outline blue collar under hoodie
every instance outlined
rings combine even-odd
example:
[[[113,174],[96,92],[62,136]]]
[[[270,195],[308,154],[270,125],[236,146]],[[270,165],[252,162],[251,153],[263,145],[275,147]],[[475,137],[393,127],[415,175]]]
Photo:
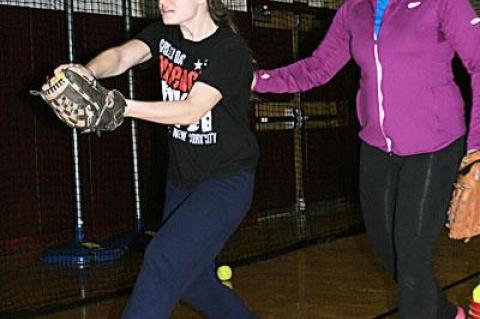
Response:
[[[389,0],[377,0],[376,12],[374,21],[375,29],[375,33],[377,37],[379,37],[378,36],[384,13],[388,6],[389,2]]]

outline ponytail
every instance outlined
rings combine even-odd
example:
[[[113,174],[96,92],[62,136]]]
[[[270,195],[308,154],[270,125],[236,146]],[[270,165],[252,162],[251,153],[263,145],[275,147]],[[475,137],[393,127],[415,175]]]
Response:
[[[207,0],[208,6],[209,11],[210,15],[216,24],[230,28],[233,32],[238,34],[238,30],[234,22],[231,14],[221,0]]]

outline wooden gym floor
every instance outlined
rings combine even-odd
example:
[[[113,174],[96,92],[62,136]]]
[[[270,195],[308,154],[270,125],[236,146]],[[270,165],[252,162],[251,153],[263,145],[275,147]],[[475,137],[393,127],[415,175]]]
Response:
[[[269,260],[256,262],[242,267],[234,268],[233,283],[234,288],[250,308],[263,319],[304,319],[395,318],[396,295],[393,282],[385,272],[371,251],[366,234],[354,236],[312,246],[283,255]],[[444,233],[438,248],[435,267],[439,281],[446,290],[451,300],[462,305],[467,305],[472,290],[480,281],[480,238],[467,243],[449,240]],[[40,317],[38,319],[115,319],[119,317],[128,297],[124,296],[62,312]],[[197,319],[203,318],[185,306],[180,304],[171,316],[172,319]]]

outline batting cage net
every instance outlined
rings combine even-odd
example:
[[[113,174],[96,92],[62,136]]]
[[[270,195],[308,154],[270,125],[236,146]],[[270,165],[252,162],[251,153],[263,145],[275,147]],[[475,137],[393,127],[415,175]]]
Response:
[[[0,318],[27,318],[109,297],[128,293],[132,287],[142,260],[142,253],[150,238],[161,226],[167,158],[166,127],[142,121],[128,121],[114,132],[101,136],[81,135],[62,124],[40,99],[29,94],[29,90],[37,90],[58,64],[69,62],[85,63],[103,50],[121,43],[160,17],[156,1],[102,0],[0,0],[0,75],[1,126],[0,189],[1,210],[0,231]],[[260,94],[252,101],[251,124],[260,145],[261,155],[257,171],[254,201],[248,214],[219,257],[217,262],[240,265],[307,245],[362,231],[362,223],[357,195],[358,143],[354,104],[358,74],[356,66],[350,63],[327,85],[302,94]],[[242,36],[246,39],[260,68],[275,68],[309,55],[325,34],[341,1],[332,0],[276,1],[257,1],[235,0],[227,3]],[[158,70],[155,64],[146,63],[121,76],[102,80],[104,86],[121,90],[126,96],[143,100],[160,99]]]

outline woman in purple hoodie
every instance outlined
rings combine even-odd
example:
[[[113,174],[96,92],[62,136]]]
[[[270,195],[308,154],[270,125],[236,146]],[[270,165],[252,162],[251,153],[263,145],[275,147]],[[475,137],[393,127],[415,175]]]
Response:
[[[399,299],[399,317],[403,319],[465,319],[465,311],[449,302],[434,277],[432,263],[435,248],[444,224],[452,185],[460,159],[466,150],[470,152],[480,149],[480,20],[468,0],[346,0],[337,13],[326,36],[310,57],[274,70],[258,70],[253,85],[255,92],[273,92],[280,93],[305,91],[328,82],[352,57],[361,69],[360,87],[357,97],[357,113],[361,128],[359,135],[362,141],[360,157],[360,195],[366,229],[376,252],[397,283]],[[465,123],[464,104],[459,89],[455,83],[451,62],[456,52],[471,75],[473,98],[471,118],[468,131]]]

